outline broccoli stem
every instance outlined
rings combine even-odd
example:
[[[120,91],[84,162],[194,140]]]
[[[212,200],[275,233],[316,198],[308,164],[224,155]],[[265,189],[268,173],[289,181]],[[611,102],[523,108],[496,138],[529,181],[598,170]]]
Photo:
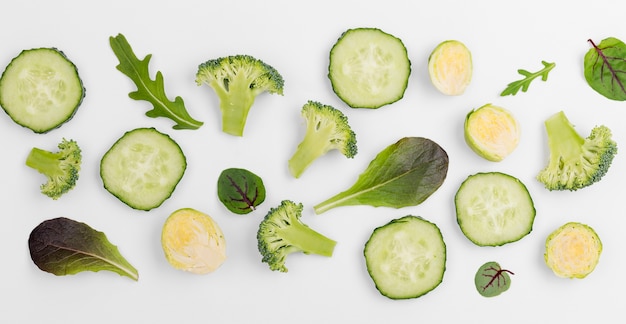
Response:
[[[321,130],[317,131],[310,129],[308,129],[302,142],[298,146],[294,154],[288,162],[290,172],[295,178],[299,178],[302,174],[312,162],[327,152],[328,148],[325,144],[331,130]]]
[[[336,243],[337,242],[317,232],[303,223],[297,221],[291,223],[288,227],[282,228],[277,230],[278,236],[282,238],[291,245],[300,249],[304,254],[314,254],[328,257],[332,256]]]
[[[59,162],[60,157],[60,153],[55,153],[41,149],[37,148],[32,148],[26,160],[26,165],[38,171],[43,174],[50,176],[54,176],[57,175],[62,176],[66,173],[61,169]]]
[[[227,87],[228,91],[220,91],[220,107],[222,115],[222,128],[223,132],[236,136],[243,136],[244,129],[249,111],[254,102],[255,98],[253,91],[243,75],[238,74],[228,83]]]
[[[573,126],[567,118],[563,111],[560,112],[547,119],[545,122],[548,138],[548,144],[551,151],[561,156],[561,159],[550,159],[556,161],[560,161],[563,159],[575,158],[579,157],[582,153],[583,144],[585,140],[574,128]]]

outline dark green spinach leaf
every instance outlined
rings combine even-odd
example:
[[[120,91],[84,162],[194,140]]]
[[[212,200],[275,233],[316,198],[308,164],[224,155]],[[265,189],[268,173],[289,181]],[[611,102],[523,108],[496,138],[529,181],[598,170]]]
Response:
[[[125,260],[115,245],[111,244],[104,233],[95,230],[86,224],[66,218],[61,217],[44,221],[34,228],[29,237],[28,243],[31,257],[34,263],[42,270],[59,276],[70,275],[85,271],[92,271],[96,272],[102,270],[112,271],[138,281],[138,272],[132,265]]]
[[[602,95],[609,99],[620,101],[626,100],[626,45],[621,40],[611,37],[602,40],[597,46],[591,39],[587,40],[591,43],[592,47],[586,54],[584,58],[584,75],[586,80],[590,87]]]
[[[237,214],[247,214],[251,212],[265,200],[266,192],[262,179],[255,174],[245,169],[237,168],[230,168],[222,171],[218,179],[218,198],[225,206],[230,211]]]
[[[370,163],[366,169],[359,177],[352,187],[314,206],[315,213],[320,214],[334,207],[354,205],[369,205],[377,207],[382,206],[397,208],[417,205],[423,202],[441,186],[447,175],[448,165],[448,156],[445,150],[432,140],[421,137],[405,137],[381,151]]]

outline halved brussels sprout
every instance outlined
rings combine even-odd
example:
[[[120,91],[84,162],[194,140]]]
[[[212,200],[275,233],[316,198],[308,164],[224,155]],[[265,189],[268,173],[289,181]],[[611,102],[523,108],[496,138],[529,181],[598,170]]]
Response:
[[[174,268],[198,274],[206,274],[214,271],[226,260],[226,243],[223,233],[217,223],[209,216],[196,210],[189,208],[183,208],[172,213],[167,219],[163,227],[161,239],[162,246],[166,259]]]
[[[520,137],[520,127],[516,119],[511,112],[501,107],[490,104],[487,104],[469,112],[466,116],[464,128],[464,133],[465,139],[469,147],[480,156],[490,161],[499,162],[509,155],[518,145]]]
[[[468,49],[462,42],[455,40],[448,40],[439,44],[432,52],[428,60],[428,68],[431,81],[436,88],[442,93],[446,95],[459,95],[463,94],[466,88],[470,83],[473,71],[473,66],[471,53]]]
[[[548,236],[546,240],[544,259],[547,265],[557,276],[567,278],[575,278],[580,279],[584,278],[594,270],[599,261],[602,250],[602,244],[597,233],[590,226],[575,222],[569,222],[557,229]]]

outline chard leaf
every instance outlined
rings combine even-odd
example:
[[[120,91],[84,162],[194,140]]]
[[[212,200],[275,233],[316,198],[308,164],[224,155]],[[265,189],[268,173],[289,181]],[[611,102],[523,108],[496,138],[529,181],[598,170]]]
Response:
[[[499,295],[509,289],[511,282],[510,275],[513,275],[514,273],[501,267],[497,262],[492,261],[484,264],[479,268],[475,276],[475,285],[478,292],[485,297],[493,297]]]
[[[432,140],[420,137],[405,137],[381,151],[370,163],[366,169],[359,177],[352,187],[314,206],[315,213],[320,214],[334,207],[354,205],[370,205],[376,207],[383,206],[397,208],[417,205],[423,202],[441,186],[446,177],[448,168],[448,155],[439,145]]]
[[[135,100],[144,100],[149,102],[153,105],[153,109],[146,112],[147,116],[152,118],[161,117],[169,118],[175,122],[174,129],[197,129],[203,125],[203,123],[192,118],[186,110],[183,99],[179,96],[175,97],[174,101],[170,101],[165,93],[163,76],[161,72],[157,71],[155,80],[152,80],[149,73],[149,62],[151,58],[151,54],[146,55],[143,60],[139,60],[134,53],[130,45],[123,34],[119,34],[115,37],[110,37],[110,45],[113,51],[120,63],[115,67],[121,72],[127,76],[135,83],[137,90],[129,93],[129,97]]]
[[[622,101],[626,100],[626,46],[621,40],[611,37],[602,40],[597,46],[591,39],[588,40],[592,46],[586,54],[584,58],[584,76],[589,86],[597,92],[609,99],[613,100]]]
[[[255,174],[245,169],[234,168],[230,168],[222,171],[218,179],[218,199],[232,212],[238,214],[247,214],[251,212],[265,200],[266,191],[262,179]]]
[[[105,270],[115,272],[120,275],[129,277],[134,280],[138,281],[138,272],[120,253],[117,247],[109,242],[105,234],[95,230],[86,224],[66,218],[62,217],[44,221],[32,230],[28,242],[31,258],[36,265],[42,270],[59,276],[70,275],[85,271],[96,271]]]

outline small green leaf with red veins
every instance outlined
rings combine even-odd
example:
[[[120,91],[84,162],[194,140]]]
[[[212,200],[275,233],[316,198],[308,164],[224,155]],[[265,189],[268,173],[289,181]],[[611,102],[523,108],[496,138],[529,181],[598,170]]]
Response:
[[[497,262],[492,261],[484,264],[479,268],[475,276],[475,285],[478,292],[485,297],[493,297],[499,295],[509,289],[511,282],[510,275],[515,274],[507,269],[502,269]]]
[[[602,95],[609,99],[620,101],[626,100],[626,45],[621,40],[611,37],[602,40],[597,46],[590,38],[588,42],[592,45],[584,57],[584,75],[587,82],[590,87]]]
[[[227,209],[236,214],[247,214],[253,211],[265,200],[266,192],[262,179],[255,174],[245,169],[237,168],[230,168],[222,171],[218,179],[218,197]]]

